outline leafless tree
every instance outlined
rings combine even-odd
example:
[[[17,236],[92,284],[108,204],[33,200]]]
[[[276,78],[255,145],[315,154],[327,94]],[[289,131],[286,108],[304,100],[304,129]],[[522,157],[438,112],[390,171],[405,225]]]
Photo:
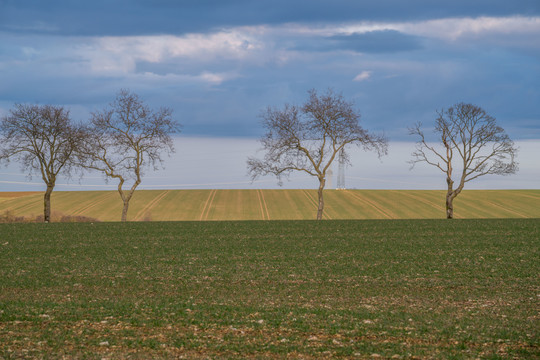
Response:
[[[436,167],[446,175],[447,188],[446,201],[446,215],[448,219],[452,219],[454,215],[453,201],[463,189],[466,183],[482,176],[491,174],[500,175],[514,174],[519,166],[515,160],[517,149],[503,128],[496,124],[496,120],[479,107],[471,104],[459,103],[445,110],[438,111],[434,130],[439,140],[434,144],[427,141],[419,123],[409,130],[411,135],[420,136],[411,163],[413,167],[417,162],[425,162]],[[454,188],[453,170],[458,171],[458,186]]]
[[[96,170],[103,173],[108,178],[118,179],[118,191],[123,202],[121,220],[126,221],[130,201],[137,187],[141,183],[144,170],[149,167],[157,170],[158,166],[163,165],[162,152],[169,154],[174,152],[173,141],[170,135],[180,131],[180,125],[171,117],[172,111],[168,108],[161,108],[157,110],[150,109],[137,95],[126,90],[121,90],[117,95],[115,101],[102,111],[92,113],[90,125],[85,131],[86,135],[84,144],[78,152],[79,161],[85,168]],[[126,181],[132,182],[130,189],[125,191],[123,187]]]
[[[302,107],[286,104],[283,109],[269,108],[261,115],[266,133],[261,139],[262,148],[266,153],[263,160],[251,157],[247,161],[248,170],[253,180],[260,176],[271,174],[276,175],[281,184],[281,177],[295,171],[304,172],[317,178],[319,182],[317,219],[322,219],[324,207],[323,190],[325,186],[327,173],[333,161],[341,150],[345,150],[348,145],[356,145],[368,150],[375,150],[379,156],[387,153],[387,140],[382,136],[370,134],[359,125],[360,114],[354,109],[354,104],[345,100],[341,94],[337,94],[330,90],[319,96],[315,90],[310,90],[308,99]],[[348,154],[344,152],[345,161],[349,161]]]
[[[51,222],[51,195],[55,186],[58,175],[62,173],[71,175],[73,154],[81,140],[80,127],[73,125],[69,116],[69,112],[61,106],[20,104],[16,104],[1,120],[0,127],[1,140],[0,159],[6,162],[13,160],[20,161],[23,170],[28,170],[29,174],[36,173],[40,174],[46,186],[44,197],[44,222]]]

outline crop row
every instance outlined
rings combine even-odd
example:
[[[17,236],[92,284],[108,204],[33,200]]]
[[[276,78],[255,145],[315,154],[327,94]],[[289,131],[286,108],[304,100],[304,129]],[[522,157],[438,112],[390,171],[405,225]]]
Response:
[[[137,191],[130,205],[128,220],[135,221],[236,220],[295,220],[314,219],[317,209],[316,190],[147,190]],[[324,219],[418,219],[441,218],[445,217],[444,200],[444,191],[428,190],[325,190],[326,206]],[[456,200],[456,218],[540,218],[540,190],[469,190]],[[119,221],[123,202],[115,191],[82,191],[80,192],[54,192],[52,198],[53,208],[57,217],[64,216],[92,218],[101,221]],[[42,211],[43,197],[42,193],[22,193],[18,196],[0,193],[0,213],[8,212],[14,216],[31,218],[40,215]]]

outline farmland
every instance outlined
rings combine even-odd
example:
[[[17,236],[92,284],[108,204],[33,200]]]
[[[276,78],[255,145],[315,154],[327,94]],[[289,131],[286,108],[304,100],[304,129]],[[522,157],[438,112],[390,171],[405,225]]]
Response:
[[[0,224],[0,358],[117,358],[332,358],[457,358],[540,358],[539,323],[540,219],[441,220],[224,221],[24,224]],[[220,209],[207,208],[202,217],[217,216]],[[91,204],[79,203],[80,209]]]
[[[299,220],[314,219],[316,212],[317,195],[315,190],[141,190],[136,192],[130,204],[128,221],[149,221],[264,220]],[[325,190],[325,219],[419,219],[444,218],[444,191],[400,190]],[[455,218],[540,218],[540,190],[465,190],[455,201]],[[116,191],[56,192],[52,195],[53,218],[60,215],[82,216],[103,221],[120,221],[122,203]],[[0,193],[0,214],[8,211],[15,216],[36,217],[42,213],[43,203],[41,193]]]

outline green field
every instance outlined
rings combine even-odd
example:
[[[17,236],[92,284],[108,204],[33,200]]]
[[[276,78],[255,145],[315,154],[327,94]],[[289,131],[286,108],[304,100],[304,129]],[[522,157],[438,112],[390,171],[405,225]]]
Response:
[[[299,220],[314,219],[316,215],[317,194],[315,190],[142,190],[136,192],[130,204],[128,221],[141,221],[256,220]],[[444,203],[445,191],[399,190],[325,190],[325,219],[424,219],[445,217]],[[465,190],[455,201],[455,218],[540,218],[540,190]],[[103,221],[120,221],[122,203],[116,191],[81,191],[79,192],[54,192],[52,196],[53,218],[63,215],[88,217]],[[43,213],[42,193],[0,193],[0,214],[7,211],[16,216],[35,217]]]
[[[336,358],[523,359],[540,358],[540,261],[540,219],[472,220],[444,220],[291,221],[203,222],[0,224],[0,359],[39,358],[53,359],[244,358]]]

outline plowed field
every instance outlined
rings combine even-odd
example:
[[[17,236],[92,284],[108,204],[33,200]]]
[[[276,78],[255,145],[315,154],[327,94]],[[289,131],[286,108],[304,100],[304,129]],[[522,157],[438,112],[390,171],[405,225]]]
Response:
[[[128,221],[237,220],[297,220],[312,219],[316,217],[317,197],[317,190],[141,190],[136,192],[130,204]],[[417,219],[444,218],[444,191],[422,190],[325,190],[325,219]],[[540,218],[540,190],[470,190],[462,193],[455,201],[455,218]],[[81,216],[92,218],[102,221],[120,221],[122,203],[118,194],[114,191],[81,191],[77,192],[54,192],[52,196],[52,212],[58,215]],[[34,217],[41,214],[43,206],[42,193],[0,193],[0,214],[7,211],[16,216]]]

